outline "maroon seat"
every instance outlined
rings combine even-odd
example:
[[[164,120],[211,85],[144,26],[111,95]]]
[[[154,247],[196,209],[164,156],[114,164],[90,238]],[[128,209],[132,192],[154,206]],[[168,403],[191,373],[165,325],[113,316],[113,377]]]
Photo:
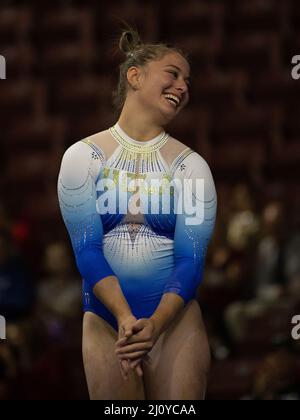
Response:
[[[65,143],[66,147],[76,142],[92,135],[100,132],[106,130],[116,123],[118,119],[117,115],[114,113],[111,107],[107,107],[106,109],[98,110],[96,112],[92,112],[88,115],[83,115],[76,118],[71,118],[68,126],[68,130]]]
[[[264,72],[252,82],[248,95],[250,101],[255,105],[272,105],[295,104],[299,102],[300,90],[300,84],[293,81],[289,70],[288,68],[284,71]]]
[[[29,38],[31,29],[33,24],[33,12],[31,8],[27,6],[16,7],[10,6],[7,7],[3,6],[0,12],[0,45],[15,45],[19,44],[23,42]]]
[[[3,83],[1,84],[0,107],[0,119],[2,127],[11,126],[15,124],[16,119],[23,116],[24,117],[31,118],[38,113],[45,103],[46,99],[45,98],[44,84],[30,79],[12,80],[8,79]]]
[[[224,70],[240,69],[250,74],[264,74],[272,69],[273,61],[273,50],[280,46],[280,35],[276,33],[274,34],[266,34],[259,32],[250,33],[248,34],[240,35],[224,38],[222,48],[222,50],[218,59],[218,65]]]
[[[139,7],[133,2],[114,1],[107,4],[99,3],[99,4],[96,10],[95,31],[97,42],[100,48],[102,48],[102,43],[109,41],[110,47],[116,39],[115,34],[119,33],[120,29],[123,25],[122,23],[124,20],[135,27],[137,22],[144,22],[139,27],[140,35],[145,42],[154,42],[159,41],[160,17],[160,13],[159,6],[153,2],[148,0],[144,0],[142,7]],[[105,19],[102,18],[105,14]]]
[[[267,141],[270,136],[272,125],[272,111],[267,107],[252,107],[254,108],[238,109],[224,109],[224,112],[216,114],[214,118],[214,122],[211,127],[211,138],[214,144],[235,141],[240,142],[249,139],[261,139]]]
[[[273,0],[267,0],[265,1],[259,0],[248,2],[234,2],[234,7],[226,7],[226,13],[225,28],[228,35],[233,38],[246,34],[275,34],[280,32],[281,26],[282,6]]]
[[[214,151],[212,159],[212,165],[217,168],[222,169],[227,169],[231,171],[243,169],[244,173],[247,173],[247,168],[250,169],[253,164],[257,161],[261,162],[265,160],[265,155],[264,144],[258,139],[254,138],[246,142],[241,137],[239,141],[229,142],[222,144],[218,146],[214,147]]]
[[[93,68],[95,58],[95,53],[91,44],[90,43],[70,44],[63,43],[60,45],[51,45],[43,48],[41,55],[41,60],[39,66],[43,74],[47,76],[48,80],[63,80],[68,79],[72,76],[82,77]]]
[[[59,152],[63,146],[66,126],[64,120],[57,118],[50,118],[41,116],[38,118],[31,119],[23,118],[17,120],[14,126],[11,126],[4,139],[7,149],[12,148],[18,148],[19,152],[21,153],[29,151],[45,151],[49,152],[52,151],[55,153]]]
[[[235,75],[225,74],[219,71],[203,75],[200,75],[203,77],[195,77],[193,83],[192,96],[193,102],[205,109],[214,110],[222,110],[234,105],[236,80],[234,76]]]
[[[16,45],[7,45],[1,49],[1,55],[5,56],[6,62],[7,72],[7,80],[14,78],[32,78],[33,76],[35,67],[37,62],[37,58],[34,50],[32,46],[33,45],[21,43],[19,44],[16,43]]]
[[[164,32],[168,38],[172,38],[186,34],[199,36],[198,38],[205,37],[207,40],[213,37],[218,29],[217,23],[220,23],[224,12],[224,6],[220,3],[204,2],[200,2],[196,0],[187,0],[184,8],[170,8],[168,2],[163,2],[164,8],[164,23],[163,28]],[[176,32],[174,35],[174,28],[176,28]]]
[[[35,29],[35,34],[38,38],[38,43],[42,48],[48,45],[59,45],[63,42],[68,43],[75,43],[79,44],[87,39],[92,40],[93,20],[93,15],[92,10],[80,8],[67,7],[57,12],[57,10],[47,10],[39,16],[39,20],[36,28]]]
[[[272,351],[276,345],[282,342],[288,342],[291,334],[291,321],[294,315],[293,304],[292,302],[288,303],[279,303],[268,310],[263,314],[252,319],[249,319],[244,330],[244,338],[237,343],[235,343],[235,352],[240,356],[262,356],[268,352]]]
[[[114,86],[113,82],[109,76],[89,77],[90,76],[78,80],[77,78],[71,79],[60,84],[56,84],[51,91],[50,100],[50,107],[53,112],[73,116],[88,115],[109,106],[112,102],[111,96]]]
[[[210,374],[208,387],[207,398],[210,399],[217,399],[232,400],[240,399],[251,393],[254,375],[260,360],[251,358],[239,358],[241,359],[220,361],[214,363]]]

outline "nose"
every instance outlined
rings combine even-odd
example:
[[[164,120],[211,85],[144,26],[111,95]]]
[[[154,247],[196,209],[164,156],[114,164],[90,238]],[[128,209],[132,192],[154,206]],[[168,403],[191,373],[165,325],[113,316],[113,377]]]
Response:
[[[189,88],[187,84],[184,79],[182,81],[178,81],[178,85],[176,87],[177,90],[182,92],[182,94],[184,94],[188,92],[189,90]]]

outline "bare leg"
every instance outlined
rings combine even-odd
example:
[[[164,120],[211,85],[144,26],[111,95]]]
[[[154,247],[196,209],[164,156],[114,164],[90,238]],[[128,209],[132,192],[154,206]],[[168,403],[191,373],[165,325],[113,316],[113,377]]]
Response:
[[[84,315],[83,328],[83,358],[88,387],[91,400],[144,400],[145,396],[143,378],[138,377],[135,371],[130,370],[127,382],[122,377],[118,360],[115,354],[115,344],[118,338],[116,331],[104,320],[96,315],[88,312]]]
[[[154,400],[201,400],[205,398],[207,382],[207,378],[210,366],[210,352],[205,327],[203,323],[201,311],[198,302],[193,300],[182,311],[167,331],[162,334],[154,347],[149,354],[153,363],[144,365],[144,379],[147,399]]]

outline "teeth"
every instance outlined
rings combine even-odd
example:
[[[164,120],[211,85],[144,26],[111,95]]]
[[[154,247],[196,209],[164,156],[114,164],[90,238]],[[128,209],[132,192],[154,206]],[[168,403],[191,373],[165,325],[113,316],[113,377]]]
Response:
[[[176,102],[177,106],[180,104],[180,99],[177,97],[171,94],[167,94],[164,96],[168,99],[172,99]]]

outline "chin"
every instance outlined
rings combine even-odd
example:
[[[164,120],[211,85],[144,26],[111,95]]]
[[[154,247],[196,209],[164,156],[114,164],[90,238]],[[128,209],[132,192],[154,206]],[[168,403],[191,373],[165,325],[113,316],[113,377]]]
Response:
[[[178,116],[180,111],[177,111],[177,112],[171,115],[169,115],[167,120],[168,122],[168,124],[174,121]]]
[[[165,109],[163,110],[161,110],[161,114],[164,119],[166,124],[168,124],[174,120],[178,115],[180,111],[180,109],[178,110],[173,110],[173,112],[166,112]]]

